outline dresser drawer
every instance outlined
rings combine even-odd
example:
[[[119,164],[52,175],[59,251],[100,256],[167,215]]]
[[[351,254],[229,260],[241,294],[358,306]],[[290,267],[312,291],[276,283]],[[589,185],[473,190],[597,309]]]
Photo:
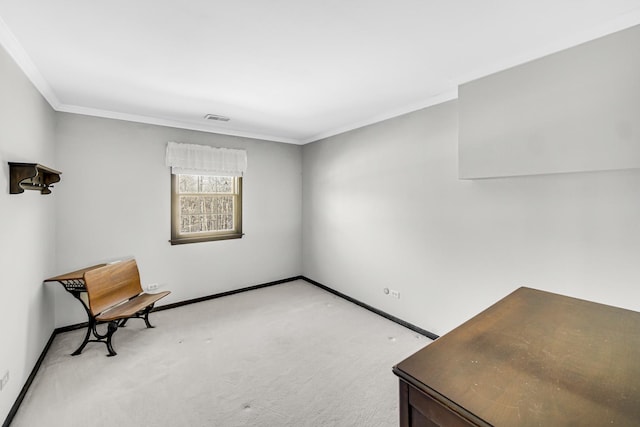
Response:
[[[409,426],[414,427],[464,427],[477,425],[463,418],[458,414],[434,399],[430,396],[423,393],[414,387],[407,385],[408,389],[408,410]]]

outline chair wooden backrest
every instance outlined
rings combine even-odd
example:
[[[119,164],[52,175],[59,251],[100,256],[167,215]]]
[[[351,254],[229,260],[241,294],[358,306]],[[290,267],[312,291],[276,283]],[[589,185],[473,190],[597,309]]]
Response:
[[[106,265],[102,267],[88,271],[83,275],[88,296],[90,310],[93,316],[97,316],[102,312],[108,309],[142,293],[139,271],[135,259],[128,260]]]

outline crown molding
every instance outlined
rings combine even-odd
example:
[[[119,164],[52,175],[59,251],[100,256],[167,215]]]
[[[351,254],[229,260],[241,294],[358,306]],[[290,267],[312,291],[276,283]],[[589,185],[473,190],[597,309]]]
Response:
[[[0,15],[0,43],[32,83],[54,110],[58,109],[60,103],[55,93],[47,81],[42,75],[6,23]]]
[[[457,87],[446,90],[447,91],[434,95],[415,103],[387,111],[381,114],[375,115],[362,120],[345,125],[326,132],[321,133],[309,138],[302,140],[301,144],[311,143],[319,140],[324,139],[343,133],[370,125],[407,114],[452,100],[457,99],[458,95]]]
[[[40,72],[4,20],[0,16],[0,45],[2,45],[32,83],[54,110],[63,112],[135,122],[205,132],[299,145],[303,145],[406,114],[452,100],[457,98],[457,86],[412,104],[397,108],[308,137],[294,138],[263,134],[177,120],[118,112],[61,103],[50,85]],[[555,42],[539,49],[523,53],[480,70],[476,70],[464,76],[459,76],[455,84],[462,84],[542,57],[631,27],[640,23],[640,8],[634,8],[616,18],[594,28]]]
[[[222,128],[209,125],[202,125],[174,120],[117,112],[66,104],[62,104],[49,84],[39,71],[34,63],[1,16],[0,17],[0,44],[7,52],[35,87],[55,111],[63,112],[142,123],[191,130],[271,141],[300,145],[301,141],[297,139]]]
[[[241,137],[299,145],[301,143],[298,139],[279,137],[279,136],[255,133],[232,129],[223,128],[210,125],[204,125],[183,121],[141,115],[125,113],[79,106],[74,105],[60,104],[56,110],[62,112],[105,118],[154,125],[219,134]]]

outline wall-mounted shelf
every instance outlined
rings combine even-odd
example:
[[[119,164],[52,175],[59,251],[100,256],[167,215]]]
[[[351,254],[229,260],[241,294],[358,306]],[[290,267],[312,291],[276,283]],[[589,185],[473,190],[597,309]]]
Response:
[[[22,193],[26,190],[36,190],[41,192],[41,194],[51,194],[50,187],[53,187],[52,184],[60,181],[61,172],[55,170],[36,163],[19,163],[9,162],[10,176],[10,194],[17,194]]]

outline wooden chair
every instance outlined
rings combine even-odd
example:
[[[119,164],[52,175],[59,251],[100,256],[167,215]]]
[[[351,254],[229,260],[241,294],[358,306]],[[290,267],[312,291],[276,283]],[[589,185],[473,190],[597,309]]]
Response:
[[[144,293],[141,286],[139,273],[136,261],[132,259],[102,266],[84,273],[84,280],[88,297],[88,302],[90,314],[87,332],[83,343],[72,355],[80,354],[88,342],[101,342],[106,344],[110,356],[117,355],[112,346],[112,337],[119,327],[124,327],[129,318],[140,318],[144,320],[147,328],[153,328],[149,321],[148,317],[156,302],[171,292],[167,291],[154,294]],[[104,335],[98,332],[97,324],[108,323],[107,331]],[[96,339],[89,339],[92,332]]]

